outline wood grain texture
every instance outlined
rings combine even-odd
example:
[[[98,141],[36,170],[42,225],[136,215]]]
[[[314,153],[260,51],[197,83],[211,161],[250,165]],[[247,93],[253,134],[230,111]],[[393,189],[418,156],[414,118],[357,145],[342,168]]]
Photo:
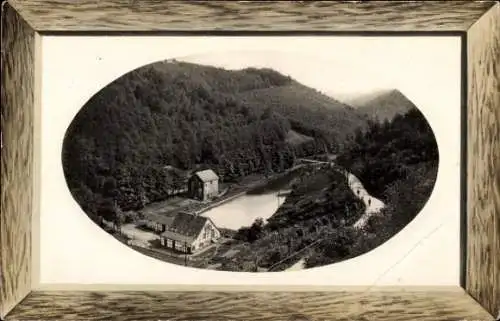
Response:
[[[34,29],[41,32],[50,31],[103,31],[216,30],[255,30],[268,31],[287,30],[366,31],[465,31],[489,8],[493,5],[495,1],[398,1],[380,1],[376,2],[346,1],[203,1],[108,0],[51,1],[37,0],[9,0]]]
[[[500,307],[500,191],[500,172],[499,43],[499,5],[491,1],[477,2],[353,3],[314,2],[242,3],[213,1],[187,2],[96,0],[64,1],[8,0],[20,12],[25,22],[9,7],[3,12],[2,61],[2,106],[1,121],[4,145],[1,155],[0,272],[0,313],[2,317],[31,290],[31,216],[33,209],[33,197],[34,47],[35,32],[28,26],[41,31],[120,31],[217,30],[288,31],[293,30],[322,31],[464,31],[490,9],[468,32],[469,77],[468,160],[468,224],[467,291],[487,309],[489,313],[464,292],[310,292],[306,293],[288,292],[46,292],[33,293],[6,316],[8,320],[94,320],[98,319],[129,320],[394,320],[492,320]]]
[[[7,316],[6,320],[102,320],[124,321],[129,320],[153,320],[248,321],[310,320],[403,321],[477,320],[490,321],[494,319],[461,289],[460,291],[444,292],[343,292],[206,292],[35,292],[29,295],[27,299]]]
[[[34,89],[34,57],[35,33],[11,7],[4,6],[2,12],[2,31],[1,120],[2,143],[1,156],[1,195],[0,230],[0,316],[3,316],[31,291],[31,225],[33,182],[33,133]]]
[[[497,4],[469,29],[467,36],[468,52],[468,179],[467,201],[468,205],[468,235],[466,288],[472,296],[482,304],[491,313],[497,315],[500,311],[500,4]]]

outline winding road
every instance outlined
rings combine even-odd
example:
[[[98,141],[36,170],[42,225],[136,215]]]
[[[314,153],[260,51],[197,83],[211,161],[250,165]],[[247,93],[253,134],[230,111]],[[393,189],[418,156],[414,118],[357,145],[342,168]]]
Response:
[[[376,198],[370,195],[366,190],[359,179],[351,173],[346,174],[349,186],[354,194],[360,199],[364,202],[366,208],[364,214],[354,223],[353,227],[360,229],[365,227],[370,217],[379,213],[385,206],[383,202]]]
[[[361,200],[365,203],[365,211],[363,215],[356,221],[353,227],[360,229],[365,227],[370,217],[379,213],[386,205],[380,200],[372,196],[368,193],[359,179],[351,173],[344,170],[339,170],[342,171],[348,180],[348,184],[353,193]],[[328,162],[308,159],[303,158],[299,160],[306,163],[321,164],[325,164],[329,165],[336,166],[332,160]]]
[[[363,229],[366,225],[370,217],[379,213],[386,205],[380,200],[370,195],[366,190],[361,182],[356,176],[351,173],[344,171],[344,173],[348,181],[348,184],[355,196],[362,200],[365,205],[365,211],[361,217],[353,224],[353,227],[357,229]],[[285,271],[299,271],[304,269],[305,260],[306,259],[302,258],[294,264],[289,268]],[[306,160],[304,159],[302,160],[310,163],[327,164],[334,164],[331,162],[325,162],[313,160]]]

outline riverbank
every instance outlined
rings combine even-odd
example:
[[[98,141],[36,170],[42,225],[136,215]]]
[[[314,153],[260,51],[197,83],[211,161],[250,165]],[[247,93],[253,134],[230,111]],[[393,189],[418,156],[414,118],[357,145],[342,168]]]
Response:
[[[238,263],[249,264],[245,256],[258,252],[264,266],[256,266],[262,269],[283,270],[299,270],[305,268],[305,260],[317,246],[315,236],[321,234],[320,230],[325,228],[330,229],[340,224],[354,225],[363,227],[369,217],[381,209],[380,201],[372,199],[359,180],[353,175],[334,166],[332,162],[313,161],[307,164],[300,164],[285,172],[266,177],[262,175],[247,176],[232,185],[225,185],[220,197],[210,202],[202,202],[190,199],[182,200],[177,197],[175,201],[165,206],[155,206],[156,209],[168,207],[172,209],[177,205],[188,204],[181,208],[196,215],[208,216],[220,230],[227,230],[224,237],[235,240],[219,249],[214,254],[210,249],[208,257],[203,255],[194,261],[186,263],[190,266],[194,264],[201,268],[204,261],[215,269],[248,269],[244,267],[231,267],[231,262],[225,256],[226,252],[237,252],[235,259]],[[248,228],[258,219],[262,219],[265,227],[269,223],[280,230],[280,234],[292,237],[295,241],[304,243],[304,247],[286,243],[281,246],[293,247],[279,255],[283,262],[270,257],[277,250],[257,248],[241,239],[241,235],[236,236],[241,228]],[[123,234],[128,238],[127,244],[155,251],[156,257],[164,255],[164,261],[180,264],[181,258],[152,244],[159,243],[155,232],[137,231],[129,224],[122,227]],[[282,207],[288,195],[291,197],[286,206]],[[271,262],[279,263],[275,269]],[[157,212],[162,215],[170,215],[166,212]],[[349,213],[348,217],[339,213],[344,212]],[[348,209],[344,204],[351,204]],[[307,250],[311,245],[314,249]],[[361,203],[355,207],[355,202]],[[322,217],[318,222],[317,217]],[[305,251],[310,254],[300,253]],[[295,193],[289,194],[291,190]]]
[[[254,180],[252,184],[246,184],[246,190],[238,194],[229,200],[222,202],[218,202],[205,211],[202,211],[200,215],[210,218],[218,228],[224,228],[236,231],[242,228],[251,226],[257,219],[261,219],[265,224],[269,217],[273,215],[284,202],[291,188],[290,186],[298,174],[298,170],[301,166],[293,168],[286,172],[275,175],[264,179]]]
[[[295,176],[297,171],[305,165],[297,165],[282,173],[278,173],[267,177],[262,174],[254,174],[243,177],[237,183],[221,184],[223,191],[213,200],[204,202],[192,199],[184,195],[178,195],[166,200],[149,204],[139,211],[144,214],[159,214],[166,215],[180,211],[184,211],[199,215],[235,200],[247,194],[252,195],[257,195],[266,193],[275,190],[279,190],[279,187],[288,182]]]
[[[260,271],[297,271],[305,268],[307,259],[325,245],[330,236],[326,238],[321,230],[335,228],[340,221],[348,220],[347,226],[359,225],[363,226],[370,216],[381,208],[376,200],[372,200],[359,180],[353,175],[342,170],[337,170],[326,164],[318,163],[321,168],[313,164],[296,166],[285,173],[281,173],[270,177],[246,177],[244,183],[240,182],[239,189],[227,190],[219,200],[203,204],[195,214],[209,217],[219,229],[224,230],[225,241],[209,249],[199,256],[179,255],[169,252],[158,246],[159,241],[153,237],[154,233],[136,232],[129,224],[122,226],[121,230],[127,244],[163,261],[193,267],[220,270],[251,271],[254,254],[262,264],[253,265]],[[292,184],[298,188],[292,196],[291,203],[280,211],[281,220],[300,220],[281,227],[278,233],[266,229],[266,236],[252,245],[241,238],[240,228],[251,226],[257,218],[263,219],[265,225],[268,218],[272,217],[285,201],[287,194],[282,192],[290,189]],[[343,203],[353,204],[356,200],[360,206],[347,210],[351,219],[342,218],[339,213],[344,211]],[[275,247],[265,250],[269,242],[274,243],[279,234],[290,241],[280,241],[280,251]],[[327,203],[338,209],[330,214],[316,212],[318,208],[330,208]],[[300,180],[295,180],[301,167],[307,167]],[[359,215],[355,215],[356,208],[360,209]],[[316,215],[320,215],[321,219],[317,222]],[[324,190],[328,185],[331,191]],[[350,199],[346,193],[353,195]]]
[[[257,182],[251,187],[248,189],[247,193],[251,195],[256,193],[256,195],[274,191],[280,191],[284,189],[289,190],[289,183],[298,175],[298,171],[306,165],[301,164],[293,167],[282,173],[275,174],[267,178],[264,178]]]
[[[221,264],[218,270],[246,272],[263,271],[273,272],[284,271],[293,266],[292,271],[319,265],[338,256],[349,255],[343,252],[346,244],[352,239],[349,233],[350,227],[364,212],[364,205],[354,194],[348,185],[348,181],[343,172],[327,164],[310,164],[293,183],[293,188],[285,202],[276,207],[276,212],[267,219],[267,224],[259,225],[257,220],[251,228],[239,230],[235,237],[235,242],[231,247],[235,253],[230,260],[219,259]],[[256,201],[249,200],[246,211],[250,213],[261,212]]]
[[[211,209],[215,208],[233,200],[246,194],[246,192],[240,192],[235,194],[227,196],[223,198],[216,201],[211,202],[210,204],[198,210],[190,211],[192,214],[196,215],[200,215],[205,212]]]
[[[255,221],[255,215],[265,218],[273,214],[285,199],[284,190],[279,187],[290,182],[296,172],[301,166],[297,166],[284,173],[279,173],[269,177],[262,175],[255,175],[244,177],[241,181],[230,186],[226,185],[216,200],[209,202],[203,202],[178,195],[166,201],[153,203],[142,209],[141,213],[147,217],[152,214],[164,216],[169,216],[179,211],[188,211],[196,215],[203,215],[211,218],[226,238],[232,238],[240,227],[249,226]],[[160,239],[159,233],[144,227],[139,226],[143,221],[137,221],[116,225],[112,222],[103,221],[102,223],[113,236],[122,242],[136,249],[140,248],[158,258],[171,263],[179,264],[180,260],[176,255],[156,246]],[[196,260],[196,264],[200,266],[203,256]],[[269,190],[278,190],[270,195]],[[247,192],[251,195],[246,197]]]

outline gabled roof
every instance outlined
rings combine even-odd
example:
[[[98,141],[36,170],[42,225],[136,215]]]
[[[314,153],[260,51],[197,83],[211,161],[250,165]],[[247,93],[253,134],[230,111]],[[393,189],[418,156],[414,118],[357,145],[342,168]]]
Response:
[[[218,176],[213,170],[209,169],[201,171],[199,171],[194,174],[196,176],[203,182],[207,182],[215,180],[218,180],[219,177]]]
[[[166,215],[149,213],[144,217],[148,220],[153,221],[157,223],[163,224],[167,226],[170,226],[173,222],[175,218],[175,216],[171,215]]]
[[[164,232],[160,235],[162,236],[169,239],[174,240],[177,242],[185,242],[191,244],[196,238],[197,237],[187,236],[174,232],[168,230]]]
[[[178,241],[191,243],[196,239],[201,232],[207,221],[210,221],[215,227],[215,225],[209,218],[184,212],[178,212],[173,216],[169,216],[158,214],[148,214],[147,219],[158,223],[165,224],[166,231],[161,234],[164,237]]]
[[[166,227],[168,231],[177,233],[188,237],[192,237],[196,238],[199,234],[207,222],[208,218],[183,212],[180,212],[175,215],[175,217],[171,225]]]

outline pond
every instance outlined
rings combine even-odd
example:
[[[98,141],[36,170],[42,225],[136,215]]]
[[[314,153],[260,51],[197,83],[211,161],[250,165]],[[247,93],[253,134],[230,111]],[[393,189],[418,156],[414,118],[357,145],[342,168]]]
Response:
[[[249,226],[258,218],[266,219],[272,216],[285,200],[285,196],[279,196],[279,191],[276,191],[258,195],[256,194],[246,194],[233,200],[205,212],[201,215],[211,219],[218,228],[226,228],[236,230],[244,226]]]
[[[298,175],[298,171],[293,170],[288,173],[272,181],[228,202],[204,212],[202,216],[208,217],[220,228],[224,228],[236,230],[244,226],[250,226],[257,218],[261,218],[265,221],[274,214],[281,205],[285,201],[286,197],[284,192],[289,190],[289,184],[293,178]]]

